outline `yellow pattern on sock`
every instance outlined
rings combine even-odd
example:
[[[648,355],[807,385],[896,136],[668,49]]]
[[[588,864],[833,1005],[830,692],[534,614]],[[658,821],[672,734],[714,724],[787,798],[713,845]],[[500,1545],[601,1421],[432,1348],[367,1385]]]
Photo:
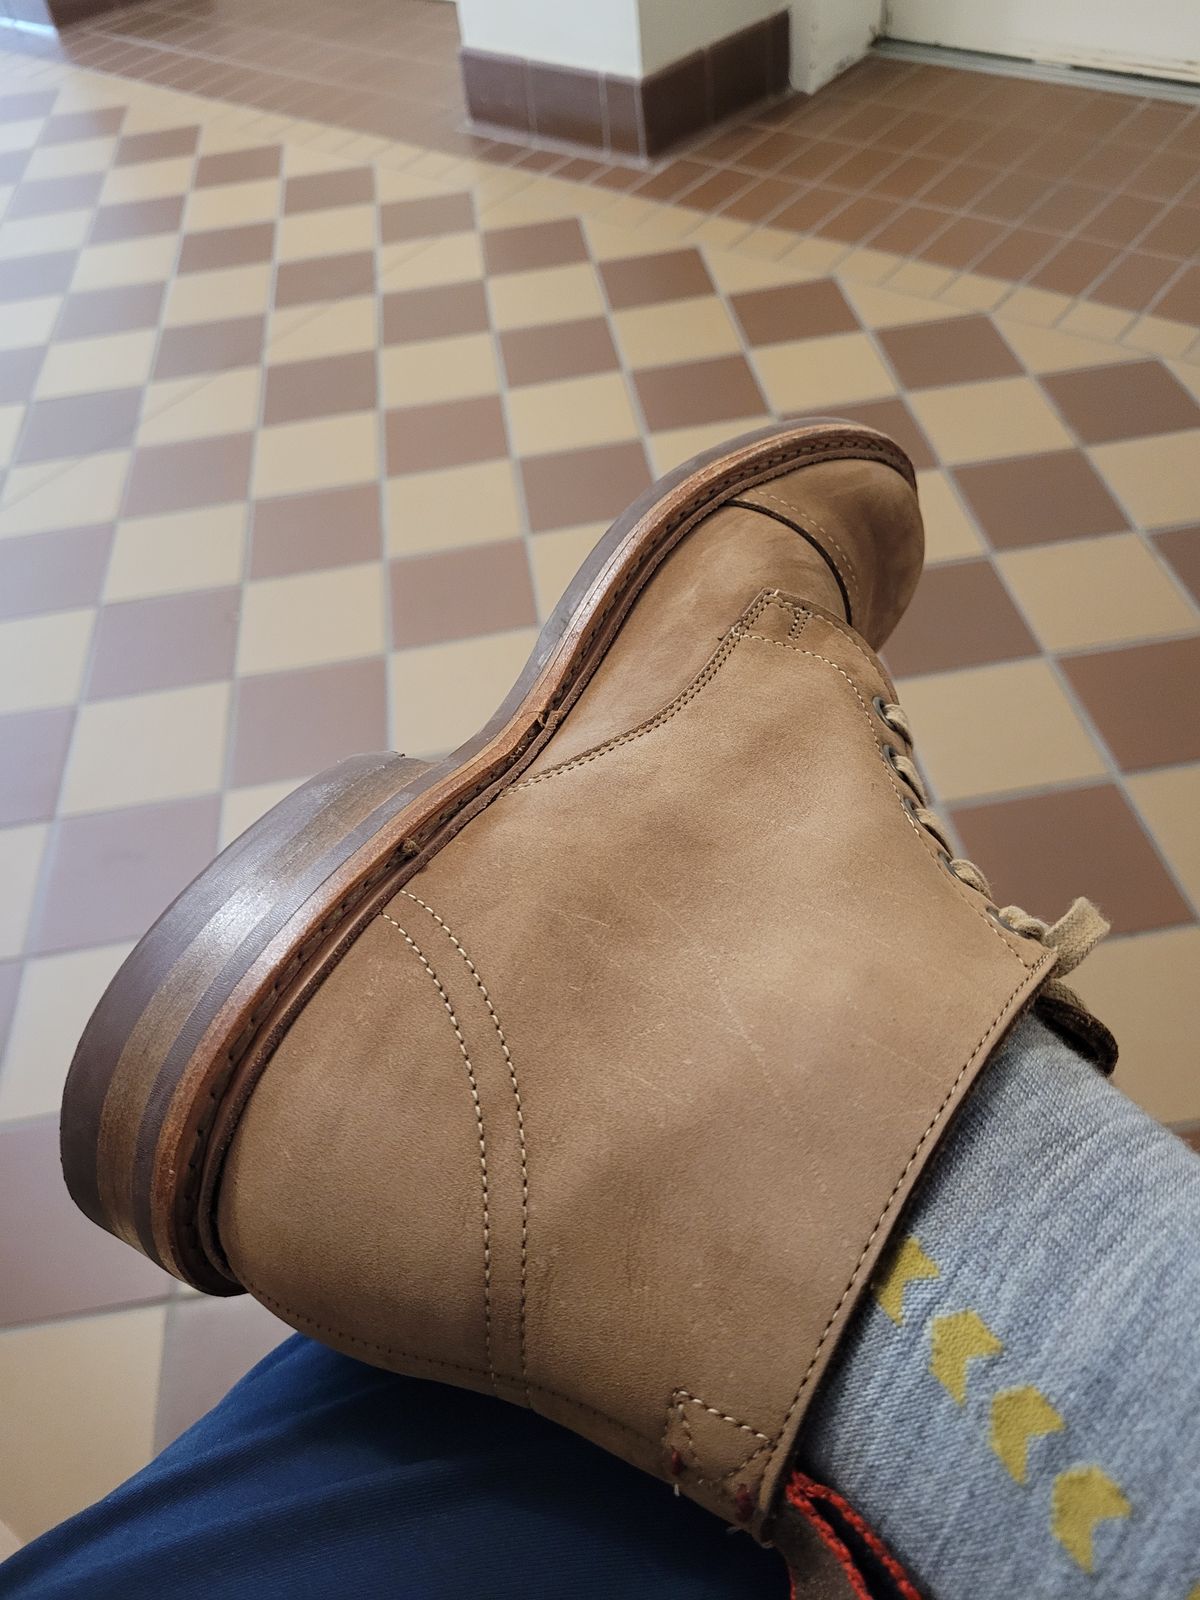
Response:
[[[965,1402],[968,1364],[972,1359],[992,1357],[1004,1348],[1001,1342],[974,1311],[967,1310],[934,1318],[931,1327],[931,1348],[930,1371],[960,1406]]]
[[[872,1284],[872,1291],[876,1300],[897,1327],[903,1324],[903,1298],[906,1287],[912,1281],[937,1278],[940,1274],[937,1266],[923,1249],[915,1237],[910,1234],[905,1236],[886,1259],[881,1272]]]
[[[1103,1520],[1129,1517],[1131,1505],[1118,1485],[1099,1468],[1093,1465],[1064,1470],[1054,1480],[1051,1497],[1051,1525],[1053,1534],[1082,1569],[1091,1574],[1094,1565],[1093,1535],[1095,1527]]]
[[[1198,1582],[1190,1592],[1186,1600],[1200,1600],[1200,1582]]]
[[[992,1448],[1014,1480],[1019,1484],[1026,1482],[1028,1449],[1032,1439],[1061,1431],[1065,1425],[1061,1416],[1037,1389],[1030,1385],[997,1393],[992,1402],[989,1441]]]

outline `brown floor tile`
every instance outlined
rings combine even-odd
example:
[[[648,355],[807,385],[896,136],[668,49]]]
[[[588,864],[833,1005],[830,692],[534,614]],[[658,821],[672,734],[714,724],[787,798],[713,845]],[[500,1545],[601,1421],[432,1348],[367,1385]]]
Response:
[[[382,243],[391,244],[419,238],[434,237],[469,230],[474,227],[474,209],[471,195],[468,191],[422,198],[393,201],[379,206],[379,221]]]
[[[387,345],[484,332],[489,328],[487,302],[483,283],[478,280],[395,292],[384,295],[382,303],[382,340]]]
[[[393,475],[451,467],[506,455],[507,439],[502,405],[498,396],[488,395],[418,407],[398,408],[385,413],[385,429],[388,475]]]
[[[178,231],[182,217],[183,197],[164,197],[101,206],[97,211],[88,240],[89,246]]]
[[[928,239],[919,252],[921,258],[941,265],[958,269],[965,268],[986,250],[993,247],[1003,236],[1005,229],[1001,224],[982,218],[966,216],[957,218],[941,231]]]
[[[232,761],[232,782],[238,786],[291,779],[300,781],[352,754],[389,748],[385,664],[382,656],[305,669],[283,671],[240,679],[235,686],[235,737]]]
[[[193,154],[199,139],[200,130],[198,126],[184,126],[179,128],[148,131],[126,135],[118,141],[114,157],[114,165],[120,166],[151,161],[159,161]]]
[[[1102,785],[983,805],[952,808],[951,815],[967,854],[988,876],[1001,904],[1015,903],[1052,921],[1081,893],[1095,901],[1118,935],[1191,922],[1191,914],[1126,801],[1114,786]]]
[[[101,172],[27,180],[21,183],[9,201],[5,216],[8,221],[72,210],[92,209],[97,200],[106,175]]]
[[[226,1299],[187,1297],[177,1300],[168,1308],[155,1435],[155,1448],[160,1451],[217,1404],[229,1389],[293,1330],[247,1295]]]
[[[802,233],[816,229],[835,212],[840,210],[848,202],[845,193],[820,184],[813,184],[798,195],[797,199],[780,211],[773,220],[773,226]]]
[[[1019,227],[1014,229],[983,255],[975,265],[975,270],[982,274],[1011,279],[1022,279],[1061,243],[1056,235]]]
[[[57,707],[51,709],[0,715],[0,828],[51,819],[54,815],[75,714],[73,707]]]
[[[1129,525],[1104,483],[1081,452],[1072,450],[963,466],[954,469],[957,482],[993,547],[1004,549],[1121,531]]]
[[[981,380],[1018,374],[1022,369],[1009,347],[988,317],[981,315],[953,318],[881,329],[878,337],[902,384],[910,389]]]
[[[128,445],[136,432],[142,403],[142,390],[122,389],[105,392],[65,396],[33,402],[29,408],[17,458],[22,463],[83,456]]]
[[[1154,303],[1154,312],[1157,316],[1174,319],[1195,325],[1200,324],[1200,266],[1189,268],[1173,282],[1161,299]]]
[[[184,236],[176,270],[181,274],[199,271],[217,270],[269,262],[274,254],[275,225],[272,221],[205,231]]]
[[[415,556],[390,562],[393,647],[402,648],[433,644],[496,633],[537,623],[537,610],[524,542],[519,539],[476,546],[468,550]]]
[[[1063,668],[1123,770],[1130,771],[1200,759],[1200,718],[1196,713],[1196,686],[1200,681],[1200,636],[1185,639],[1066,657],[1062,661]]]
[[[0,1128],[0,1214],[22,1223],[0,1231],[0,1281],[4,1282],[2,1325],[11,1326],[120,1306],[162,1300],[170,1291],[172,1280],[146,1259],[90,1223],[72,1202],[61,1179],[57,1117],[47,1117]]]
[[[247,182],[272,178],[280,174],[282,162],[282,147],[278,145],[264,145],[236,151],[214,153],[201,156],[196,166],[193,187],[198,189],[220,184]]]
[[[1079,230],[1081,237],[1095,239],[1114,246],[1123,247],[1140,234],[1153,219],[1161,213],[1161,204],[1153,200],[1125,193],[1118,193],[1109,198],[1097,212],[1083,222]]]
[[[741,355],[728,355],[701,361],[679,363],[637,371],[633,375],[648,429],[652,432],[761,415],[768,407],[748,362]]]
[[[13,150],[0,153],[0,184],[10,186],[18,184],[23,176],[32,152],[27,150]]]
[[[777,178],[762,178],[733,196],[722,209],[722,215],[743,221],[757,223],[773,217],[785,204],[796,197],[797,187],[794,181]]]
[[[1037,286],[1057,293],[1076,295],[1081,293],[1114,262],[1119,252],[1114,247],[1084,239],[1071,239],[1059,246],[1031,276],[1030,282]]]
[[[38,345],[29,347],[0,351],[0,405],[23,404],[30,398],[37,383],[47,346]]]
[[[382,552],[383,535],[379,486],[374,483],[257,501],[254,506],[249,577],[254,578],[277,577],[379,559]]]
[[[650,485],[651,477],[641,441],[634,441],[525,458],[520,462],[531,530],[537,532],[614,518]]]
[[[1155,536],[1153,542],[1157,548],[1196,601],[1200,606],[1200,527],[1174,529]]]
[[[126,516],[152,515],[196,507],[244,500],[248,491],[254,435],[237,434],[141,448],[136,454],[126,489],[123,511]]]
[[[281,263],[277,267],[274,303],[279,309],[301,304],[338,300],[375,292],[375,260],[371,250]]]
[[[213,589],[120,602],[105,606],[98,612],[87,698],[93,700],[227,679],[233,675],[241,594],[237,588]]]
[[[860,323],[837,283],[832,278],[738,293],[731,296],[731,305],[748,342],[754,345],[764,345],[838,333],[859,331]]]
[[[77,251],[69,250],[16,257],[0,261],[0,303],[65,292],[70,283],[78,260]]]
[[[48,90],[21,92],[0,96],[0,122],[24,120],[45,116],[52,111],[58,92],[57,88]]]
[[[934,467],[936,462],[927,438],[904,400],[897,398],[874,401],[846,403],[838,402],[837,416],[881,431],[898,443],[918,470]]]
[[[0,540],[0,619],[92,605],[98,601],[114,536],[113,524],[76,528]]]
[[[34,917],[28,944],[37,953],[78,949],[139,937],[175,896],[216,854],[219,817],[219,796],[205,796],[62,818],[50,847],[44,898]]]
[[[1176,260],[1132,251],[1123,257],[1089,290],[1089,296],[1101,302],[1132,311],[1146,310],[1179,268]]]
[[[840,209],[825,218],[818,230],[824,235],[848,244],[861,243],[885,227],[895,222],[897,215],[893,203],[874,195],[864,195],[851,200]]]
[[[286,180],[283,205],[284,214],[289,215],[334,207],[373,202],[375,197],[374,170],[370,165],[338,171],[300,175]]]
[[[39,140],[39,145],[48,145],[114,136],[118,133],[126,115],[126,107],[115,106],[51,115],[44,123]]]
[[[1194,158],[1182,152],[1163,150],[1152,155],[1129,176],[1128,187],[1136,193],[1172,201],[1188,189],[1197,174]]]
[[[1038,645],[1005,590],[989,560],[981,560],[933,566],[925,571],[912,602],[886,647],[886,658],[893,675],[906,677],[1037,655]]]
[[[377,402],[377,380],[375,351],[362,351],[351,353],[285,363],[268,369],[263,419],[264,426],[305,420],[340,413],[373,410]]]
[[[573,217],[485,231],[481,235],[486,271],[492,275],[560,266],[587,260],[587,247],[578,218]]]
[[[259,365],[264,341],[265,319],[260,314],[221,321],[165,328],[160,337],[153,375],[155,380],[172,379]]]
[[[948,219],[945,213],[923,205],[911,205],[894,213],[881,229],[872,234],[870,241],[872,248],[904,255],[923,255],[928,250],[934,249],[936,237],[945,229]]]
[[[674,251],[606,261],[600,264],[600,272],[612,309],[617,310],[714,293],[714,287],[700,253],[696,249],[687,248]]]
[[[1103,189],[1075,184],[1063,184],[1048,191],[1030,210],[1024,219],[1030,226],[1062,234],[1071,233],[1104,202],[1107,192]]]
[[[1176,256],[1182,259],[1194,259],[1200,252],[1200,210],[1191,205],[1177,205],[1166,210],[1139,242],[1140,247],[1150,252]]]
[[[59,340],[101,336],[157,326],[161,313],[165,284],[146,283],[76,292],[68,295],[61,310],[54,336]]]
[[[509,385],[517,386],[617,370],[619,362],[607,321],[603,318],[590,318],[565,323],[505,331],[500,334],[500,345]]]
[[[1145,360],[1043,375],[1040,382],[1085,445],[1107,443],[1115,440],[1180,431],[1200,426],[1200,406],[1162,362]]]

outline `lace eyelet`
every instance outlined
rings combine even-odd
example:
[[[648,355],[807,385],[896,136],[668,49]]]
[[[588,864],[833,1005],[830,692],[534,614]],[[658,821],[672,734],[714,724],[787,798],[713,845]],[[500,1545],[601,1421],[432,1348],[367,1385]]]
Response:
[[[892,769],[897,775],[902,777],[897,766],[897,760],[901,753],[892,744],[888,743],[882,747],[882,751],[884,758]]]
[[[891,724],[886,714],[886,703],[883,696],[877,694],[872,701],[872,706],[879,720],[887,727],[891,730]]]
[[[963,881],[955,870],[952,863],[953,859],[949,853],[943,848],[939,848],[937,854],[939,863],[949,876],[961,883]]]

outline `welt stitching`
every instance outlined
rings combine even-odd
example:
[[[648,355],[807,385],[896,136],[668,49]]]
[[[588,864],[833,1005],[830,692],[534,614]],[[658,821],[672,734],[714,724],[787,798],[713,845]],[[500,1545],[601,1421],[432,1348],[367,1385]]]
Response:
[[[1004,1003],[959,1071],[906,1162],[860,1252],[850,1277],[837,1302],[822,1332],[791,1403],[775,1436],[774,1445],[776,1452],[812,1378],[821,1353],[844,1304],[853,1291],[862,1273],[864,1263],[875,1240],[893,1208],[910,1171],[941,1121],[963,1080],[995,1032],[1001,1020],[1031,976],[1031,972],[1024,972],[1021,979]]]
[[[599,758],[654,731],[670,720],[710,683],[744,635],[742,630],[757,620],[768,606],[775,604],[784,609],[795,609],[780,600],[776,591],[762,594],[726,635],[717,650],[696,676],[671,702],[638,725],[571,759],[509,786],[499,799],[563,774]]]
[[[526,1327],[529,1191],[526,1141],[522,1103],[515,1066],[508,1043],[489,993],[468,953],[444,920],[424,900],[403,888],[400,894],[425,910],[444,931],[464,961],[483,999],[495,1029],[500,1047],[506,1063],[515,1104],[521,1176],[520,1286],[519,1295],[519,1355],[522,1380],[529,1403],[529,1393],[526,1352]]]
[[[842,573],[834,556],[830,556],[848,588],[856,590],[856,599],[862,600],[857,577],[849,556],[829,530],[806,512],[802,512],[781,497],[762,488],[747,490],[747,493],[756,493],[759,500],[776,505],[794,519],[820,534],[826,539],[845,565],[846,572]]]
[[[379,1355],[479,1378],[488,1376],[484,1369],[467,1363],[458,1363],[405,1350],[395,1346],[364,1339],[332,1325],[323,1323],[271,1295],[244,1275],[240,1280],[242,1286],[270,1309],[316,1332]],[[549,1399],[561,1401],[576,1410],[596,1418],[637,1440],[641,1445],[653,1447],[654,1440],[609,1414],[549,1387],[534,1383],[529,1386],[532,1392]]]
[[[434,983],[451,1022],[465,1065],[474,1109],[480,1152],[484,1273],[484,1299],[485,1345],[488,1372],[493,1386],[498,1391],[492,1348],[491,1313],[491,1253],[487,1156],[483,1116],[475,1073],[457,1017],[443,984],[421,949],[402,926],[384,910],[380,917],[399,931]]]

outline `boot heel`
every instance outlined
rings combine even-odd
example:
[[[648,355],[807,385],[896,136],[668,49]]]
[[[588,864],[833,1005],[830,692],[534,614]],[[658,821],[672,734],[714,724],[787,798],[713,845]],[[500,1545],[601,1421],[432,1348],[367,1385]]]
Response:
[[[390,886],[390,873],[404,858],[403,844],[364,874],[355,862],[420,785],[427,764],[389,753],[352,757],[307,782],[243,833],[172,903],[128,957],[94,1013],[75,1053],[64,1091],[61,1146],[64,1175],[73,1198],[86,1214],[181,1278],[212,1293],[238,1293],[207,1222],[212,1175],[259,1069],[290,1019]]]

